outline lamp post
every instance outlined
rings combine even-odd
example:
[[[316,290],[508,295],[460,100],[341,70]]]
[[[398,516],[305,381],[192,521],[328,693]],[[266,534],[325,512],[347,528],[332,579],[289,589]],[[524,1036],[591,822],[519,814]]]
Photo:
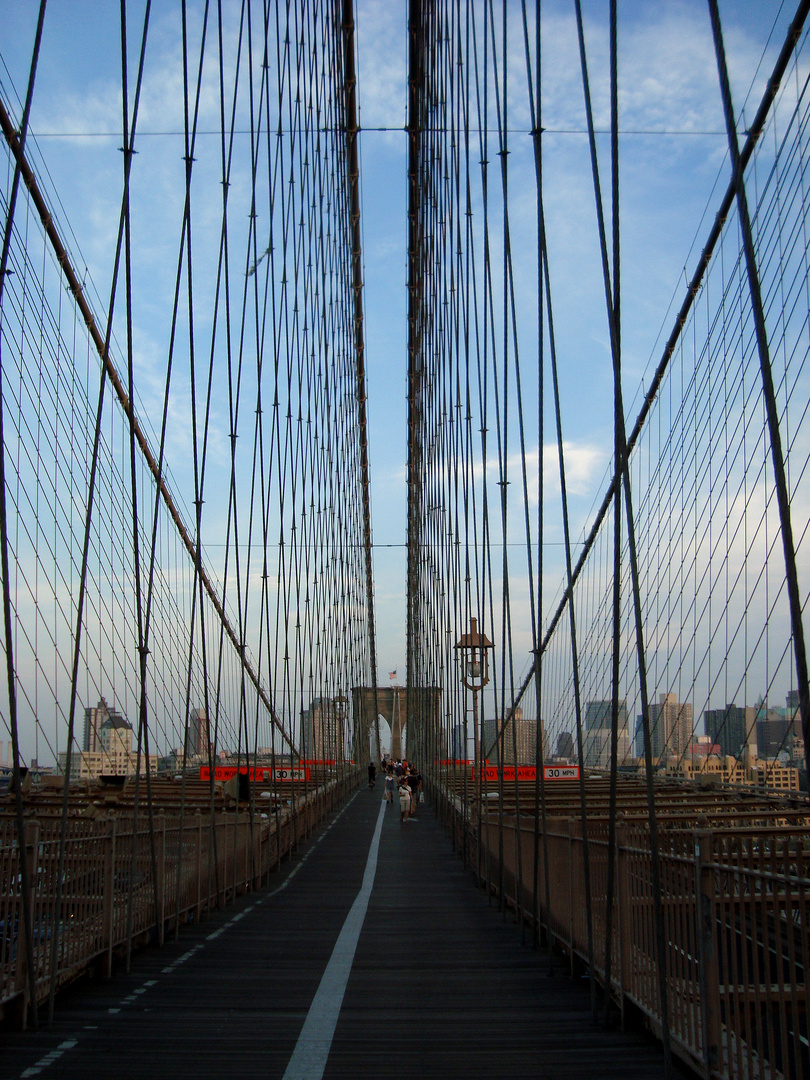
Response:
[[[478,694],[489,681],[489,671],[488,650],[495,648],[485,634],[479,634],[477,618],[472,617],[470,633],[463,635],[453,648],[460,651],[462,685],[473,692],[474,757],[476,766],[482,765],[479,732],[478,703]]]
[[[335,741],[335,753],[336,759],[341,759],[345,758],[346,751],[345,738],[345,724],[347,712],[348,699],[340,692],[333,700],[333,705],[336,724]]]

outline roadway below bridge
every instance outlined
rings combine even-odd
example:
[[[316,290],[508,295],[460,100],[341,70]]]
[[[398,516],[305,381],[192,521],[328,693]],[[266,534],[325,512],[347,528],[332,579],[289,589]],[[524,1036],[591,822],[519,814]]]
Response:
[[[384,806],[379,783],[375,791],[359,790],[275,874],[269,886],[181,931],[179,940],[134,955],[130,972],[117,971],[109,980],[77,983],[58,998],[54,1023],[36,1031],[0,1033],[0,1073],[4,1079],[155,1080],[188,1076],[198,1080],[244,1077],[360,1080],[404,1071],[414,1077],[473,1080],[480,1078],[644,1078],[663,1076],[663,1054],[644,1032],[622,1032],[591,1024],[587,981],[571,979],[565,962],[558,961],[551,975],[548,955],[525,946],[518,928],[491,904],[452,850],[447,836],[426,805],[415,820],[401,825],[398,805]]]

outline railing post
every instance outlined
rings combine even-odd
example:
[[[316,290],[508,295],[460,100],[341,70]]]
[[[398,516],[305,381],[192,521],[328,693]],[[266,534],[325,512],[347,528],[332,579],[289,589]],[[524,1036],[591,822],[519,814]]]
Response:
[[[257,890],[261,887],[262,873],[261,859],[262,853],[262,838],[264,830],[264,818],[259,815],[254,826],[253,877],[252,889]]]
[[[573,847],[573,819],[568,818],[568,889],[569,895],[568,899],[569,921],[569,953],[570,971],[573,978],[575,974],[576,966],[575,962],[574,933],[574,882],[573,878],[574,872]]]
[[[38,890],[37,871],[40,825],[37,820],[25,822],[23,842],[19,855],[20,865],[23,858],[26,860],[30,893],[31,928],[33,939],[32,953],[34,957],[35,973],[37,962],[37,913],[42,917],[41,906],[38,902]],[[17,918],[17,967],[15,981],[15,989],[23,995],[22,1017],[24,1026],[28,1015],[30,1000],[28,973],[28,931],[23,914],[22,893],[18,895]],[[21,865],[18,877],[22,880]]]
[[[220,815],[215,818],[212,828],[212,839],[209,843],[209,867],[208,874],[209,882],[214,882],[209,889],[209,898],[208,905],[209,911],[213,909],[223,910],[225,906],[226,885],[225,881],[226,861],[226,849],[222,846],[227,844],[228,815]]]
[[[113,815],[107,820],[104,844],[102,934],[102,939],[105,944],[105,950],[102,962],[102,974],[104,978],[109,978],[112,973],[112,958],[114,942],[115,880],[116,829],[116,819]]]
[[[229,820],[233,815],[225,814],[215,822],[215,829],[217,837],[216,848],[215,870],[219,887],[216,896],[216,909],[223,912],[227,905],[228,880],[229,834]]]
[[[626,1021],[626,995],[632,976],[632,916],[629,871],[629,861],[627,852],[628,838],[627,825],[617,822],[616,833],[616,869],[618,924],[617,928],[619,944],[619,981],[621,1020],[623,1029]]]
[[[243,892],[247,892],[252,886],[252,864],[251,866],[253,851],[253,833],[255,825],[255,816],[252,820],[249,812],[246,816],[245,827],[244,858],[243,885]]]
[[[705,1077],[709,1080],[720,1063],[720,1025],[719,970],[715,934],[716,919],[715,904],[715,876],[712,864],[712,834],[708,831],[695,831],[695,866],[697,893],[698,933],[700,976],[701,1023]]]
[[[157,870],[158,880],[156,884],[156,905],[157,937],[158,945],[162,946],[164,942],[164,920],[165,898],[166,864],[166,816],[162,808],[158,816],[157,843]]]
[[[200,921],[202,912],[202,814],[199,806],[195,810],[196,833],[195,870],[196,886],[196,902],[194,916],[195,923]]]

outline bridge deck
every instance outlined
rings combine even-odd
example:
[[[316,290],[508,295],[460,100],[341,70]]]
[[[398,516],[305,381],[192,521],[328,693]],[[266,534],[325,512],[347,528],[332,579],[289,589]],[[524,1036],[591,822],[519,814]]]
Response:
[[[379,1077],[401,1071],[428,1078],[533,1077],[645,1078],[663,1075],[662,1053],[641,1034],[607,1032],[590,1024],[587,988],[571,981],[562,965],[550,978],[546,959],[521,944],[519,932],[475,889],[429,809],[423,807],[417,821],[400,826],[398,805],[384,810],[376,876],[325,1070],[325,1078]],[[134,956],[131,974],[118,973],[109,981],[78,985],[60,999],[54,1025],[36,1032],[0,1034],[2,1077],[116,1078],[205,1077],[283,1077],[345,918],[360,890],[381,805],[380,785],[373,794],[362,789],[319,835],[288,863],[267,889],[183,932],[180,941]]]

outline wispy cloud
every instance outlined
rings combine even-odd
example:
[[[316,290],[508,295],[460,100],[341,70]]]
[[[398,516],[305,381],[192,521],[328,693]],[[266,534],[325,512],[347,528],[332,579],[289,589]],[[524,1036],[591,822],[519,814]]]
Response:
[[[382,0],[363,0],[358,6],[356,21],[356,45],[358,61],[358,83],[360,99],[360,121],[363,128],[382,127],[403,130],[406,120],[407,60],[408,43],[405,8]]]

